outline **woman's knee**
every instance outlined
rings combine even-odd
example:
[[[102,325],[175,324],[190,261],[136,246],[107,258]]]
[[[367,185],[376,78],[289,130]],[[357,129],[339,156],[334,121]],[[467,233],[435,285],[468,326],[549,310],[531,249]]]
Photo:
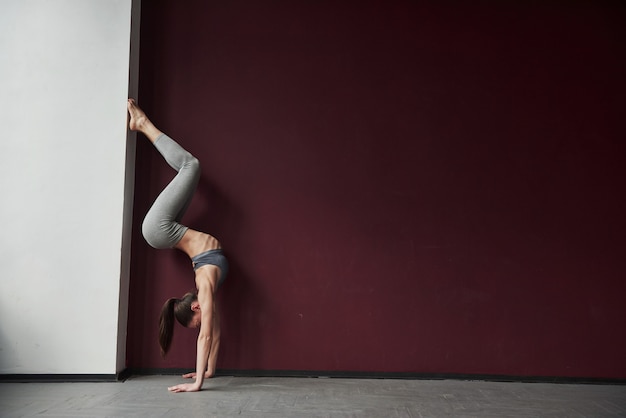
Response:
[[[142,234],[145,240],[148,244],[154,248],[159,249],[163,249],[170,248],[169,242],[169,238],[166,232],[162,229],[158,223],[154,221],[147,215],[142,224]]]
[[[192,155],[190,153],[190,155],[185,161],[182,167],[188,170],[196,172],[200,172],[200,163],[198,159]]]

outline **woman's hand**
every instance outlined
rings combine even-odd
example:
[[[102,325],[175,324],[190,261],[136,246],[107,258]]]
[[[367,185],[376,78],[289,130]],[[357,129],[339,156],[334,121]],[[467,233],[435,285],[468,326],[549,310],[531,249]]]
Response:
[[[198,386],[194,383],[190,383],[188,384],[180,384],[175,386],[169,387],[168,386],[168,391],[176,393],[183,392],[195,392],[200,390],[200,387]]]
[[[196,377],[196,372],[191,372],[193,373],[188,373],[181,376],[184,378],[191,378],[195,379]],[[209,379],[209,378],[213,377],[213,374],[208,371],[204,374],[205,379]]]

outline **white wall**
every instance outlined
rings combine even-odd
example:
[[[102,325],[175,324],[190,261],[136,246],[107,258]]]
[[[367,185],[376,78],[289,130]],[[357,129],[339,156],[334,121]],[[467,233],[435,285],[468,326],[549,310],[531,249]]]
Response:
[[[124,215],[129,216],[132,203],[132,174],[125,185],[125,172],[133,173],[134,137],[127,147],[126,100],[129,93],[129,64],[132,0],[0,0],[0,220],[0,374],[113,374],[124,368],[130,221],[124,222]]]

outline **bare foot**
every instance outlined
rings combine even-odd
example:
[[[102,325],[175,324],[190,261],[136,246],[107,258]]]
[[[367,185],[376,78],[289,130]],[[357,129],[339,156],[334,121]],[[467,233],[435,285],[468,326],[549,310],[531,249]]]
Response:
[[[133,98],[129,98],[127,105],[128,111],[130,116],[129,127],[132,131],[141,131],[144,126],[149,122],[149,120],[141,108],[139,108]]]
[[[158,136],[162,134],[162,132],[156,128],[152,122],[148,118],[143,110],[138,106],[133,98],[129,98],[127,104],[128,112],[130,116],[129,127],[132,131],[137,131],[141,132],[152,142],[154,142]]]

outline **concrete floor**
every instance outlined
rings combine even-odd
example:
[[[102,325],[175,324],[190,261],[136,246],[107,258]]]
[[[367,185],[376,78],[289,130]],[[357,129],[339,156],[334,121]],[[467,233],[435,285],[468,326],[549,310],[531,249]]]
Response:
[[[137,376],[122,382],[98,383],[0,383],[0,417],[214,417],[461,417],[594,417],[626,417],[626,386],[614,385],[586,385],[439,380],[348,379],[328,378],[219,377],[206,382],[202,392],[187,394],[171,394],[166,388],[181,381],[177,376]]]

